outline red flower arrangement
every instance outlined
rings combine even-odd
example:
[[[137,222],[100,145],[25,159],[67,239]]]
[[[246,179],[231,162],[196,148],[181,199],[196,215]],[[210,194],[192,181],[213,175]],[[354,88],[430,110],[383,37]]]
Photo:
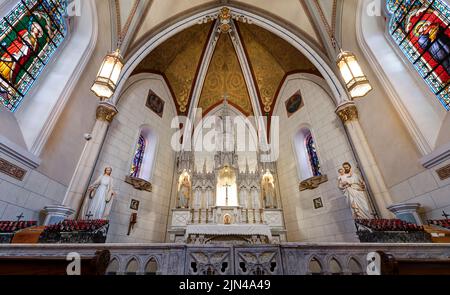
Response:
[[[433,225],[445,228],[450,230],[450,219],[445,219],[441,220],[429,220],[427,221],[428,225]]]
[[[37,221],[0,221],[0,233],[13,233],[22,230],[26,228],[32,227],[37,225]]]
[[[368,228],[374,231],[381,231],[379,232],[388,231],[396,231],[411,232],[424,231],[423,227],[410,223],[404,221],[399,219],[360,219],[356,220],[357,225],[358,224]]]

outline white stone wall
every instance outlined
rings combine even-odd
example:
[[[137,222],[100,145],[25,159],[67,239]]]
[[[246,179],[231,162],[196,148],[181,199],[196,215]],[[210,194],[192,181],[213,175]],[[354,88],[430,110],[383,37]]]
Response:
[[[422,206],[421,214],[424,220],[431,219],[443,219],[443,211],[450,215],[450,179],[441,181],[436,172],[436,170],[450,164],[450,160],[447,161],[431,169],[428,169],[397,184],[392,186],[390,189],[391,195],[395,203],[420,203]]]
[[[133,84],[122,96],[118,104],[119,113],[115,118],[109,130],[97,164],[93,178],[98,177],[106,166],[113,166],[114,188],[117,194],[115,198],[110,219],[110,227],[108,235],[108,242],[163,242],[165,238],[173,174],[175,153],[170,147],[172,131],[170,127],[174,115],[172,98],[168,89],[162,78],[154,75]],[[151,182],[153,186],[153,192],[141,191],[135,189],[130,185],[124,182],[125,177],[129,174],[136,144],[139,134],[140,127],[145,124],[150,127],[158,135],[158,141],[156,153],[156,161]],[[145,105],[149,89],[153,91],[165,101],[164,115],[162,119]],[[127,236],[129,222],[132,211],[129,206],[132,198],[140,201],[137,223],[129,236]]]
[[[1,107],[0,112],[0,145],[10,142],[7,147],[13,149],[18,157],[32,158],[41,164],[35,169],[13,159],[3,152],[0,152],[0,157],[28,171],[23,180],[19,181],[0,172],[0,220],[16,220],[16,216],[23,214],[25,220],[38,220],[41,209],[48,205],[61,205],[69,183],[84,145],[85,141],[82,134],[91,130],[95,120],[95,109],[99,101],[90,90],[93,80],[98,71],[99,66],[111,44],[109,14],[95,13],[91,16],[92,7],[88,9],[89,1],[83,4],[83,16],[76,19],[81,26],[76,25],[69,42],[57,55],[47,67],[43,74],[27,95],[18,111],[14,114]],[[54,122],[49,119],[47,127],[51,125],[49,137],[41,153],[29,147],[24,139],[24,133],[37,135],[37,125],[33,126],[33,122],[51,117],[56,120]],[[85,67],[81,61],[77,66],[82,72],[82,78],[77,80],[76,75],[66,67],[62,66],[59,70],[54,67],[60,63],[67,64],[62,58],[64,52],[91,58],[89,63]],[[103,34],[96,43],[95,51],[92,55],[85,48],[90,36],[82,27],[90,31],[92,26],[90,18],[98,18],[98,30]],[[49,108],[49,102],[58,98],[48,94],[60,91],[66,86],[65,90],[69,90],[70,83],[66,83],[69,76],[74,79],[74,91],[70,93],[64,93],[58,103],[67,100],[59,117],[55,116],[62,104],[54,108]],[[109,2],[103,1],[92,1],[97,7],[96,11],[108,11]],[[8,11],[12,7],[8,3],[3,6],[4,0],[0,5]],[[80,41],[79,37],[85,40],[74,46],[73,41]],[[42,98],[41,92],[45,92],[50,98]],[[1,146],[0,150],[6,151],[5,146]],[[0,16],[4,15],[6,10],[2,10]],[[79,59],[70,60],[76,64]],[[11,0],[10,3],[18,3],[14,0]],[[50,110],[56,111],[49,115]]]
[[[384,177],[394,203],[414,202],[421,203],[423,208],[421,216],[425,219],[443,219],[443,210],[450,215],[450,179],[441,182],[435,170],[450,164],[450,159],[430,169],[425,169],[420,163],[423,156],[428,156],[434,152],[448,150],[450,117],[411,64],[404,58],[403,54],[385,33],[386,21],[381,17],[364,17],[367,6],[371,1],[344,0],[343,14],[348,16],[361,14],[360,23],[344,22],[342,30],[347,33],[343,35],[343,43],[347,49],[355,53],[373,86],[374,90],[365,98],[357,102],[362,127]]]
[[[337,171],[345,161],[355,164],[354,158],[342,124],[335,114],[335,107],[329,95],[320,86],[309,80],[301,79],[302,75],[296,74],[288,77],[280,92],[278,104],[274,114],[280,118],[280,144],[281,150],[279,160],[277,165],[282,202],[289,241],[312,242],[339,242],[344,241],[348,242],[356,240],[355,227],[349,207],[344,196],[337,187]],[[322,173],[328,175],[329,181],[315,190],[299,191],[300,176],[298,172],[297,161],[294,151],[294,135],[305,125],[309,126],[314,137],[321,165]],[[301,90],[305,105],[299,112],[288,118],[284,102],[299,90]],[[322,197],[324,208],[314,210],[313,199]]]
[[[27,166],[13,159],[6,154],[0,153],[1,158],[27,171],[25,176],[22,181],[16,179],[0,172],[0,220],[17,220],[17,216],[23,213],[24,220],[39,220],[40,216],[40,212],[45,206],[52,205],[60,205],[64,197],[67,188],[66,186]]]

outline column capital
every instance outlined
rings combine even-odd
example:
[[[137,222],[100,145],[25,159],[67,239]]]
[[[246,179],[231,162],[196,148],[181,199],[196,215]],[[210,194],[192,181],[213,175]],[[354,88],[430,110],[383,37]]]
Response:
[[[109,123],[111,123],[116,115],[117,115],[118,111],[115,105],[109,102],[103,101],[101,101],[98,106],[96,112],[96,116],[97,120],[101,121],[105,121]]]
[[[347,102],[343,104],[342,104],[336,109],[336,113],[342,121],[344,124],[348,122],[358,120],[359,116],[358,110],[356,106],[353,102]]]

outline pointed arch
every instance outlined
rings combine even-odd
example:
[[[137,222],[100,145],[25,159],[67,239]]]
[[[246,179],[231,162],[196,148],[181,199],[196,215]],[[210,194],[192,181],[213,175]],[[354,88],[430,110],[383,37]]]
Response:
[[[129,258],[126,265],[125,272],[126,275],[135,275],[139,273],[140,266],[139,259],[136,257],[133,256]]]
[[[308,274],[315,275],[319,275],[323,273],[323,264],[322,264],[320,259],[317,257],[313,255],[308,261]]]
[[[349,272],[353,275],[358,275],[363,274],[363,269],[360,262],[359,262],[357,258],[353,257],[350,257],[348,260],[347,267]]]
[[[336,275],[340,275],[343,273],[343,269],[340,262],[339,261],[336,257],[333,256],[329,259],[328,264],[328,269],[331,274]]]
[[[148,260],[145,267],[145,274],[148,275],[157,275],[159,271],[160,267],[160,265],[157,258],[153,256],[151,256]]]
[[[293,46],[309,59],[323,76],[327,82],[332,92],[337,105],[348,100],[347,94],[339,79],[326,61],[318,51],[314,50],[312,46],[308,43],[307,38],[301,36],[301,32],[289,30],[282,26],[281,21],[277,22],[270,18],[251,12],[241,7],[237,4],[227,5],[232,8],[232,11],[244,18],[251,19],[252,23],[269,31],[282,38]],[[115,95],[111,101],[116,102],[122,90],[123,85],[136,67],[149,53],[165,41],[181,31],[191,26],[195,25],[205,18],[215,13],[223,6],[219,5],[216,7],[205,10],[202,8],[194,14],[176,23],[164,28],[155,34],[136,51],[130,57],[124,68],[124,72],[118,84],[117,90]]]

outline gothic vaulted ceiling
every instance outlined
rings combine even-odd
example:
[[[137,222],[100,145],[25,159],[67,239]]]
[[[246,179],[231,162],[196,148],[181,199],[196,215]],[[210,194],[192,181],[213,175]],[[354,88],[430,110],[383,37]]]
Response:
[[[209,66],[203,80],[200,97],[195,107],[202,108],[205,114],[223,101],[225,94],[228,98],[228,101],[245,115],[257,114],[253,108],[249,90],[252,86],[248,84],[243,71],[242,58],[239,59],[230,34],[226,33],[218,34],[216,38],[210,38],[211,34],[216,34],[213,30],[215,22],[192,26],[179,33],[162,44],[148,55],[135,70],[134,74],[145,72],[157,73],[164,76],[172,92],[179,114],[187,114],[192,100],[193,90],[198,79],[199,71],[201,64],[209,62]],[[270,114],[273,110],[278,92],[286,76],[295,72],[306,72],[320,75],[316,69],[309,60],[287,42],[275,35],[255,25],[235,22],[236,33],[241,42],[251,73],[251,80],[255,86],[258,97],[258,104],[262,114]],[[211,42],[215,42],[215,47],[211,59],[207,60],[205,52]]]

